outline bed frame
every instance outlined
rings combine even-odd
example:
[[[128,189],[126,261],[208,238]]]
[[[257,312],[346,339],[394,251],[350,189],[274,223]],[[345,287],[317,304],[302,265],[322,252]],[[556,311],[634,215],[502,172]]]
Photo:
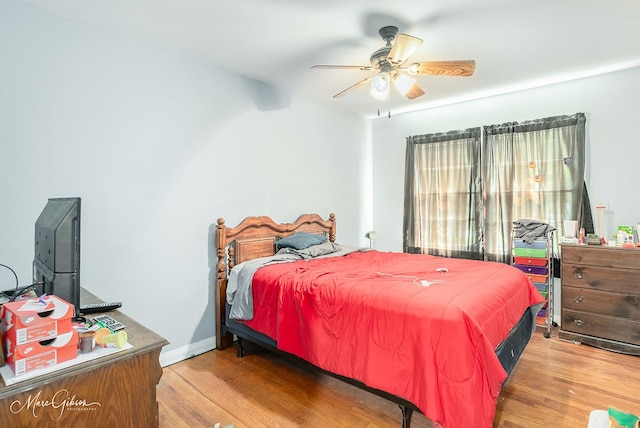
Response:
[[[216,266],[216,349],[225,349],[233,344],[233,334],[226,331],[226,290],[228,275],[234,265],[256,258],[275,255],[275,241],[297,232],[304,232],[322,234],[327,234],[331,242],[335,242],[336,226],[335,214],[330,213],[328,221],[316,214],[302,214],[294,223],[276,223],[270,218],[266,216],[247,217],[236,227],[232,228],[226,227],[224,218],[219,218],[216,225],[215,240],[217,261]]]
[[[266,216],[247,217],[237,226],[233,228],[226,227],[224,218],[218,218],[215,233],[216,257],[216,349],[221,350],[232,346],[235,335],[238,340],[238,356],[245,354],[243,347],[248,348],[246,341],[264,348],[277,351],[277,344],[271,338],[251,330],[242,323],[227,318],[226,290],[229,272],[237,264],[256,258],[275,255],[275,241],[299,231],[322,234],[327,234],[331,242],[335,242],[336,226],[336,216],[331,212],[328,221],[316,214],[303,214],[293,223],[276,223],[270,218]],[[529,307],[508,337],[495,351],[505,371],[510,374],[535,329],[535,316],[537,311]],[[295,360],[301,361],[311,368],[331,375],[398,404],[402,413],[402,428],[409,428],[413,411],[420,411],[414,404],[402,398],[377,389],[371,388],[356,380],[324,371],[296,357]]]

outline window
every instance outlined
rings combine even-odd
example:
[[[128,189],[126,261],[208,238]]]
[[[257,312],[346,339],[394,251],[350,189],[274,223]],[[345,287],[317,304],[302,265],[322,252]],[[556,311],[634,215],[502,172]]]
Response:
[[[404,218],[404,250],[408,252],[423,252],[439,255],[509,262],[513,221],[520,219],[534,219],[548,223],[559,230],[564,219],[580,219],[583,213],[584,163],[584,141],[585,115],[579,114],[548,118],[520,123],[509,123],[446,133],[407,137]]]

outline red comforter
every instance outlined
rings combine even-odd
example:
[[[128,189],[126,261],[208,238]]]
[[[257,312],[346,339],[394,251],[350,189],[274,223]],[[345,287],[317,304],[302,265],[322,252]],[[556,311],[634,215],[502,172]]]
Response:
[[[415,404],[428,417],[446,427],[491,427],[501,386],[507,376],[495,353],[495,349],[507,336],[529,306],[543,301],[542,296],[522,272],[506,264],[445,258],[424,255],[369,251],[352,253],[346,256],[264,266],[257,271],[253,279],[254,319],[245,323],[277,341],[279,349],[298,356],[330,372],[356,379],[367,385],[404,398]],[[422,281],[445,280],[426,287],[421,285]],[[437,268],[446,268],[447,272],[436,272]]]

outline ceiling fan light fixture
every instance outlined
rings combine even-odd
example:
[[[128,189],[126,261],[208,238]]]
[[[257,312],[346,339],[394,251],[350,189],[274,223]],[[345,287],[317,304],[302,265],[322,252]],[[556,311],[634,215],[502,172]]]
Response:
[[[394,79],[394,83],[396,87],[404,97],[408,93],[415,84],[416,80],[404,74],[398,74]]]
[[[371,81],[371,86],[373,91],[382,92],[386,92],[389,87],[389,73],[382,72],[375,76]]]
[[[389,83],[390,77],[388,73],[382,72],[377,75],[371,79],[371,90],[370,92],[373,97],[380,100],[384,100],[387,98],[389,89]]]

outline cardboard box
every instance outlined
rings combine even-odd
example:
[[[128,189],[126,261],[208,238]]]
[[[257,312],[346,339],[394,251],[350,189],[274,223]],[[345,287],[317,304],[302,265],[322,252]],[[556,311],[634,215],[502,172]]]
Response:
[[[8,340],[15,346],[55,338],[72,330],[72,320],[75,310],[73,305],[54,295],[43,297],[6,303],[2,307],[1,317],[2,323],[2,339],[6,354],[11,349],[7,346]]]
[[[76,358],[78,354],[78,333],[75,329],[51,339],[19,345],[8,343],[6,361],[16,376],[20,375]]]
[[[618,229],[616,237],[616,243],[619,247],[625,244],[634,244],[634,231],[632,226],[618,226]]]

